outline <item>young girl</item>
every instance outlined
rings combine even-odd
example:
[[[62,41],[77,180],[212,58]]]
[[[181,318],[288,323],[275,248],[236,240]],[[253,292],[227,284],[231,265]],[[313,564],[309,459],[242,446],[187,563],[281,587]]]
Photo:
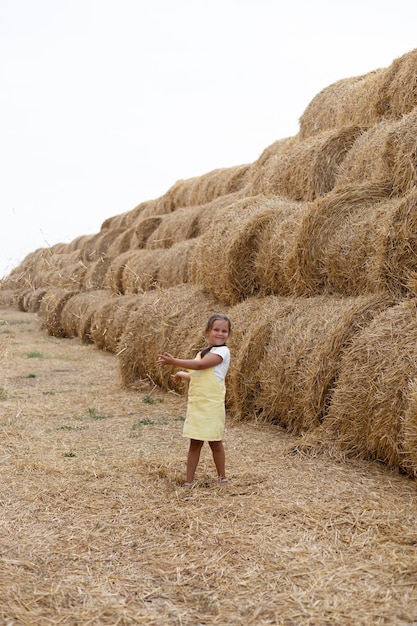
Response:
[[[205,330],[205,334],[208,346],[197,354],[196,359],[179,359],[166,352],[158,356],[157,366],[171,365],[188,370],[176,372],[172,377],[189,380],[187,411],[182,435],[191,439],[187,459],[187,469],[185,486],[190,487],[193,482],[201,451],[204,441],[208,441],[217,471],[219,482],[224,483],[228,481],[225,471],[225,453],[222,441],[225,427],[225,385],[224,380],[228,370],[230,361],[230,352],[226,344],[231,332],[231,324],[229,318],[222,314],[214,314],[209,317]]]

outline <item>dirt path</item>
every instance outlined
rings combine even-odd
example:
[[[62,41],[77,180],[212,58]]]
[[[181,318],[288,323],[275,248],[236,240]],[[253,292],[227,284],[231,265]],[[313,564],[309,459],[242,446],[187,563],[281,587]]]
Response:
[[[143,384],[133,391],[121,388],[116,357],[73,339],[56,339],[42,332],[37,315],[0,308],[0,454],[2,478],[0,536],[0,623],[10,626],[81,625],[196,625],[200,624],[239,625],[411,625],[417,623],[417,493],[415,482],[375,464],[359,462],[341,463],[324,456],[313,457],[296,453],[297,440],[276,427],[246,424],[228,426],[226,445],[230,482],[226,487],[217,485],[210,455],[205,447],[196,485],[192,490],[182,488],[187,442],[180,437],[186,399]]]

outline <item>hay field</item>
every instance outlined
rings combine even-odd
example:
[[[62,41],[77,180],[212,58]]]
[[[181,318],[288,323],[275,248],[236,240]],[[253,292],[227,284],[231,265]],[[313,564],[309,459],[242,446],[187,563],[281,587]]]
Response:
[[[77,338],[58,338],[44,333],[37,315],[5,307],[0,309],[1,382],[0,391],[2,488],[1,492],[0,623],[11,626],[80,625],[223,625],[348,626],[411,625],[417,622],[416,552],[417,534],[417,497],[416,482],[375,462],[334,458],[307,445],[278,426],[230,422],[225,440],[230,484],[218,486],[210,454],[204,449],[194,489],[182,489],[187,442],[180,437],[186,398],[143,382],[130,389],[122,386],[115,356]]]

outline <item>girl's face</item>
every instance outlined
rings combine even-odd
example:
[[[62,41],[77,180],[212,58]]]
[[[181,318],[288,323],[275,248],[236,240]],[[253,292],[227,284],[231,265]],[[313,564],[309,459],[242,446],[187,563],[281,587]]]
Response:
[[[227,321],[218,319],[214,321],[212,328],[206,333],[206,337],[209,345],[214,346],[222,345],[226,343],[230,333],[229,329],[229,325]]]

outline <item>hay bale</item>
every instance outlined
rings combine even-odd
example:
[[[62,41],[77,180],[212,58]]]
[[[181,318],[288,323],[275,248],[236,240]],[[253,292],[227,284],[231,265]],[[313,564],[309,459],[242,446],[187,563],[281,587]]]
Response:
[[[198,245],[195,251],[195,261],[191,269],[191,281],[196,284],[202,284],[207,288],[214,298],[226,305],[233,305],[246,298],[257,294],[260,288],[259,279],[255,270],[255,261],[263,231],[268,228],[272,218],[276,215],[276,200],[259,196],[255,198],[246,198],[238,201],[229,208],[223,210],[214,215],[211,226],[199,239]]]
[[[294,146],[299,142],[299,136],[294,136],[282,139],[275,142],[264,150],[258,159],[252,164],[250,175],[250,183],[251,195],[269,195],[273,194],[274,184],[274,179],[277,168],[276,163],[286,152],[291,151]]]
[[[258,367],[263,360],[272,329],[280,317],[287,315],[292,305],[292,299],[271,296],[266,298],[250,297],[228,309],[228,313],[232,326],[232,333],[228,342],[231,352],[231,360],[226,387],[226,404],[228,412],[228,418],[235,422],[246,420],[257,421],[259,412],[257,400],[259,396],[262,373]]]
[[[170,248],[173,244],[196,237],[200,234],[199,227],[199,221],[201,214],[206,210],[206,205],[201,206],[195,206],[178,209],[161,217],[159,224],[150,235],[146,242],[146,248],[150,249],[165,248]]]
[[[342,187],[355,183],[362,182],[379,183],[391,185],[393,195],[400,196],[411,190],[417,183],[417,176],[415,155],[417,148],[417,109],[413,111],[399,120],[393,121],[384,121],[379,123],[358,138],[337,172],[335,187]],[[368,157],[372,153],[372,158]]]
[[[280,195],[298,201],[310,201],[329,192],[335,185],[336,175],[341,164],[352,147],[355,141],[363,132],[364,128],[360,126],[348,126],[340,129],[325,131],[302,142],[294,143],[290,149],[283,150],[280,155],[269,161],[270,170],[267,175],[269,184],[264,193]]]
[[[108,290],[94,290],[92,291],[86,291],[75,294],[66,300],[62,308],[60,315],[60,324],[66,337],[79,337],[85,343],[92,343],[91,331],[92,318],[96,309],[116,296]]]
[[[216,198],[236,192],[244,189],[249,181],[250,171],[250,165],[239,165],[231,167],[215,169],[203,175],[177,181],[168,191],[166,195],[169,200],[169,210],[173,211],[179,208],[193,206],[201,204],[207,204]]]
[[[163,249],[155,250],[140,249],[135,251],[124,260],[124,264],[122,272],[122,288],[121,293],[126,294],[134,294],[139,293],[153,289],[157,286],[159,270],[162,265],[165,261],[167,251]]]
[[[389,210],[395,201],[389,200],[390,186],[382,184],[357,184],[335,190],[327,195],[305,206],[300,214],[298,226],[293,238],[294,244],[288,254],[286,271],[292,278],[293,292],[299,295],[309,295],[323,293],[334,293],[342,295],[358,295],[387,288],[381,267]]]
[[[38,312],[43,298],[47,293],[47,288],[40,288],[32,290],[27,294],[25,298],[24,310],[29,312],[34,313]]]
[[[181,285],[167,290],[156,290],[143,294],[141,304],[127,316],[124,332],[120,339],[118,357],[121,378],[124,385],[131,386],[143,379],[148,379],[164,388],[171,388],[181,392],[186,391],[183,382],[173,382],[170,376],[172,368],[158,368],[156,364],[157,354],[167,351],[179,357],[193,358],[201,347],[205,345],[204,330],[208,317],[213,313],[219,311],[219,304],[200,286]]]
[[[414,441],[416,425],[415,400],[415,383],[417,376],[417,318],[416,299],[402,301],[397,305],[382,312],[365,328],[358,332],[341,359],[339,378],[336,383],[329,410],[323,425],[323,435],[334,442],[348,455],[379,460],[394,468],[401,468],[409,474],[415,476],[417,472],[417,461],[416,448],[411,447]]]
[[[90,335],[93,342],[98,348],[112,353],[116,353],[118,349],[120,338],[125,329],[126,320],[130,312],[142,304],[141,295],[134,295],[120,296],[114,293],[112,297],[96,306],[91,318]]]
[[[87,291],[91,290],[102,289],[105,279],[108,270],[111,263],[111,258],[107,257],[101,257],[94,261],[88,264],[88,265],[83,276],[82,288]]]
[[[265,229],[260,233],[257,251],[254,261],[254,270],[259,282],[259,296],[273,295],[291,295],[294,291],[294,278],[289,269],[288,260],[297,241],[297,235],[301,219],[305,212],[305,207],[304,203],[293,202],[276,197],[273,202],[275,213]]]
[[[196,255],[199,248],[199,239],[191,239],[176,243],[171,247],[165,250],[160,258],[157,279],[159,287],[163,289],[168,289],[177,285],[187,283],[191,281],[192,269],[195,264]]]
[[[42,327],[49,335],[57,337],[66,337],[65,331],[61,323],[61,316],[62,310],[66,302],[75,295],[79,291],[60,288],[50,288],[44,296],[40,304],[39,311],[39,315],[42,321]]]
[[[301,116],[299,136],[301,141],[328,130],[357,125],[364,127],[370,127],[381,119],[380,113],[378,109],[378,93],[380,86],[384,84],[387,69],[378,69],[364,75],[342,79],[328,86],[318,93],[309,104]]]
[[[258,337],[267,338],[262,358],[256,363],[252,362],[252,367],[259,372],[259,388],[250,409],[262,420],[269,423],[277,423],[296,435],[311,431],[319,425],[325,416],[332,396],[335,382],[339,375],[341,357],[355,335],[363,328],[381,311],[394,304],[393,300],[384,295],[371,297],[339,298],[322,296],[288,299],[286,314],[263,319],[259,327],[254,329]]]
[[[417,48],[394,60],[390,66],[385,70],[379,85],[378,92],[377,111],[380,116],[386,118],[398,118],[412,111],[417,104]]]

